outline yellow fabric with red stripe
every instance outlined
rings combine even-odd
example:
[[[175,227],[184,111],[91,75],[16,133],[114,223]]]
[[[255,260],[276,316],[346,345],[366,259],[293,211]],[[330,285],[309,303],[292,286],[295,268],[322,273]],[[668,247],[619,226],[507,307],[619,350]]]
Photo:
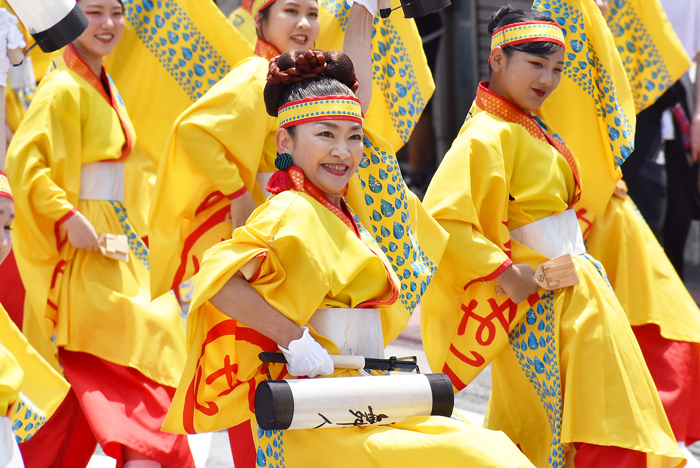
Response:
[[[550,42],[565,46],[564,37],[561,27],[554,23],[542,21],[530,21],[510,24],[495,30],[492,36],[491,49],[498,47],[503,47],[533,42]]]
[[[7,177],[4,172],[0,171],[0,197],[8,198],[11,200],[13,199],[12,192]]]
[[[278,115],[279,126],[285,128],[306,123],[323,120],[347,120],[362,124],[363,120],[361,106],[359,99],[351,96],[329,96],[325,97],[309,98],[297,101],[293,101],[279,108]]]

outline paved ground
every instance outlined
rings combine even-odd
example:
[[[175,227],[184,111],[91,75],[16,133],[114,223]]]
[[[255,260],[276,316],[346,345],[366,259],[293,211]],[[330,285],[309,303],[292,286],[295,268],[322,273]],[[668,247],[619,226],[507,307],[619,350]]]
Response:
[[[229,468],[233,466],[227,434],[223,432],[208,434],[203,434],[190,437],[190,442],[195,458],[197,468]],[[488,401],[491,387],[490,376],[490,369],[487,367],[466,389],[456,395],[455,405],[474,424],[481,425]],[[420,313],[415,313],[407,328],[387,349],[387,355],[404,356],[417,355],[421,372],[426,373],[430,372],[423,350],[420,332]],[[686,284],[696,301],[700,303],[700,266],[686,265]],[[114,468],[115,464],[113,460],[105,456],[98,450],[87,468]],[[700,458],[700,442],[689,448],[696,457]]]

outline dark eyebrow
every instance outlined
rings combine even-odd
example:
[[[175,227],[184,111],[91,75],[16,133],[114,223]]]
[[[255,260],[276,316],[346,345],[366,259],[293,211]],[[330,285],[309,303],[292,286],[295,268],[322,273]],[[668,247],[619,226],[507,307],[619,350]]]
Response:
[[[335,129],[339,129],[340,127],[338,124],[332,121],[320,121],[316,123],[322,125]],[[358,124],[354,124],[356,125],[353,125],[352,130],[355,131],[362,128],[362,125]]]
[[[336,129],[340,128],[338,127],[340,126],[332,121],[318,121],[317,124]]]

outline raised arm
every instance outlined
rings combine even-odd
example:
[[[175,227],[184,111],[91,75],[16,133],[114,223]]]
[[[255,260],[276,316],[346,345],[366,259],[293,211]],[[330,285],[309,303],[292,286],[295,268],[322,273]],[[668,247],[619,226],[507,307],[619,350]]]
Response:
[[[352,5],[346,29],[342,52],[349,56],[354,65],[356,76],[360,85],[356,94],[360,100],[364,114],[369,108],[372,97],[372,68],[371,45],[374,15],[376,11],[377,0],[362,0],[362,4],[356,1]],[[363,3],[375,4],[367,7]]]

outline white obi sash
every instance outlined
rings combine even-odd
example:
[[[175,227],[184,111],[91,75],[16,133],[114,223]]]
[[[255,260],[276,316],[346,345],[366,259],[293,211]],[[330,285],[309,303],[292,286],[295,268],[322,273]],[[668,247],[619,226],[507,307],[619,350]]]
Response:
[[[81,183],[79,200],[91,200],[124,201],[125,163],[100,162],[94,162],[81,165]]]
[[[318,309],[308,322],[315,331],[331,340],[340,350],[341,355],[350,356],[363,356],[367,358],[384,358],[384,345],[380,311],[376,309],[344,308]]]
[[[257,182],[266,198],[270,196],[270,192],[266,191],[266,189],[265,188],[269,180],[274,173],[275,172],[258,172],[256,178]]]
[[[574,209],[569,209],[560,214],[549,216],[510,231],[510,238],[550,259],[569,253],[572,257],[586,252],[581,230]]]

